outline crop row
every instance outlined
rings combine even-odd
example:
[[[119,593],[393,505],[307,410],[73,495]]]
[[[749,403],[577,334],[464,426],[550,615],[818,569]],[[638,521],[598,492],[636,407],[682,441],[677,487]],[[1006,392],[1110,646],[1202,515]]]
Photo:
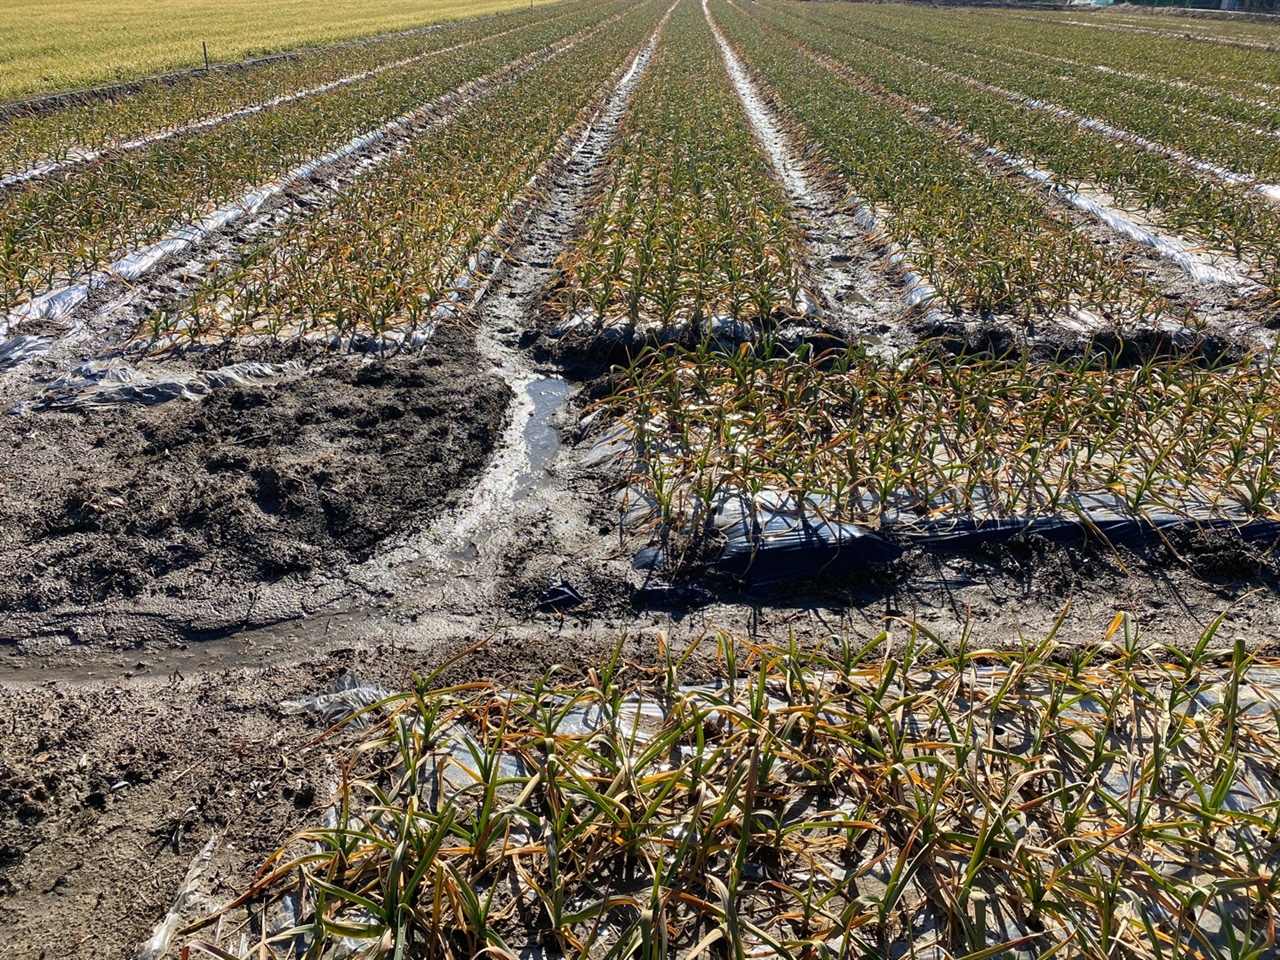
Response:
[[[630,429],[637,451],[636,474],[627,480],[655,505],[664,529],[701,535],[737,500],[759,511],[926,534],[948,524],[1070,516],[1179,517],[1201,520],[1280,519],[1280,440],[1272,427],[1279,410],[1280,364],[1271,356],[1234,364],[1157,359],[1127,367],[1100,356],[1053,360],[955,356],[931,343],[891,358],[859,346],[821,353],[786,351],[768,335],[730,354],[716,340],[650,347],[630,361],[612,401],[612,414]],[[1002,176],[969,136],[951,135],[913,102],[938,103],[927,87],[931,72],[903,68],[903,60],[859,48],[856,60],[841,43],[842,32],[775,15],[774,5],[713,4],[710,9],[814,167],[875,216],[950,309],[969,314],[1151,323],[1170,307],[1143,268],[1102,232],[1081,230],[1027,178]],[[957,100],[950,115],[973,126],[1005,151],[1012,136],[1052,138],[1022,120],[1031,113],[999,100],[1003,115]],[[835,58],[807,45],[814,36],[844,56]],[[592,255],[605,282],[613,279],[606,256]],[[599,216],[606,223],[619,206],[613,201]]]
[[[1150,13],[1108,11],[1114,14],[1096,22],[1102,26],[1117,26],[1122,29],[1135,29],[1143,33],[1154,31],[1172,32],[1185,39],[1232,42],[1244,40],[1258,41],[1266,45],[1280,47],[1280,24],[1263,20],[1233,19],[1204,19],[1180,16],[1154,16]],[[1069,23],[1079,22],[1073,16],[1062,19]]]
[[[1190,29],[1184,19],[1165,20],[1145,23],[1118,17],[1097,18],[1087,17],[1054,17],[1053,22],[1071,27],[1081,27],[1128,37],[1155,37],[1162,41],[1189,41],[1198,44],[1214,44],[1238,50],[1257,50],[1275,52],[1280,43],[1273,23],[1250,25],[1238,21],[1229,28],[1207,28],[1205,23]],[[1016,14],[1014,18],[1044,23],[1044,18]]]
[[[1003,58],[1032,63],[1046,71],[1054,71],[1063,83],[1087,85],[1094,96],[1107,96],[1116,104],[1151,112],[1148,102],[1153,102],[1169,124],[1197,130],[1202,123],[1219,132],[1233,128],[1253,137],[1255,143],[1264,143],[1280,136],[1280,106],[1270,100],[1255,96],[1243,96],[1122,68],[1103,67],[1056,54],[1031,51],[994,40],[966,39],[945,36],[929,37],[930,48],[936,44],[957,64],[969,64],[972,71],[983,71],[993,59]],[[1128,110],[1117,110],[1118,115],[1131,116]]]
[[[272,180],[294,166],[410,110],[423,107],[457,87],[518,61],[521,57],[599,23],[626,6],[611,3],[445,54],[401,71],[389,72],[315,98],[240,119],[214,130],[161,143],[151,149],[108,158],[79,173],[27,185],[0,205],[0,302],[10,306],[61,280],[113,263],[126,249],[153,241],[178,224],[190,222],[200,212],[241,196],[249,186]]]
[[[1273,98],[1265,100],[1258,91],[1230,92],[1209,87],[1199,83],[1122,68],[1118,68],[1051,53],[1040,53],[998,42],[989,46],[998,55],[1009,55],[1037,60],[1044,64],[1046,69],[1065,66],[1079,82],[1088,82],[1101,75],[1118,75],[1131,82],[1127,92],[1169,100],[1172,109],[1185,114],[1199,113],[1210,119],[1232,125],[1237,125],[1272,138],[1280,138],[1280,107]],[[1194,94],[1194,99],[1184,95],[1188,91]]]
[[[578,679],[562,666],[518,689],[446,682],[445,668],[412,677],[404,692],[373,691],[368,704],[316,738],[341,772],[324,821],[289,838],[235,903],[302,904],[297,928],[266,936],[259,949],[283,952],[304,936],[311,956],[333,956],[354,942],[372,945],[362,956],[464,958],[530,955],[621,958],[1042,958],[1133,960],[1260,958],[1273,953],[1278,829],[1275,664],[1215,638],[1219,617],[1190,652],[1149,642],[1133,619],[1121,613],[1087,645],[1069,645],[1056,628],[1005,654],[997,637],[968,632],[956,643],[901,617],[870,638],[840,634],[820,644],[746,642],[721,634],[673,648],[659,634],[655,652],[629,659],[621,641]],[[199,920],[202,938],[239,927],[230,907]],[[246,957],[194,942],[190,956]]]
[[[1202,177],[1161,155],[1139,149],[1044,111],[1033,110],[958,80],[952,80],[910,60],[869,48],[842,32],[816,27],[803,27],[791,20],[775,24],[778,30],[852,65],[870,82],[873,94],[877,86],[917,104],[924,104],[942,118],[962,126],[982,140],[1053,171],[1061,183],[1074,186],[1084,183],[1103,187],[1120,202],[1142,207],[1150,219],[1172,232],[1195,237],[1201,244],[1252,264],[1272,291],[1280,289],[1280,207]]]
[[[425,31],[317,49],[286,60],[275,60],[239,70],[195,75],[169,83],[149,82],[134,91],[107,99],[80,103],[72,101],[64,108],[13,117],[0,125],[0,176],[21,172],[41,163],[54,162],[115,148],[124,143],[142,139],[345,80],[372,71],[386,71],[407,60],[426,57],[439,50],[557,18],[583,5],[577,1],[541,8],[535,15],[527,10],[443,25]]]
[[[1166,307],[1157,287],[1045,204],[1044,198],[1019,189],[1007,178],[997,176],[960,146],[819,63],[767,27],[733,7],[717,4],[714,9],[747,60],[782,102],[781,107],[810,145],[811,152],[851,193],[877,209],[886,231],[900,242],[949,308],[970,313],[993,313],[1027,319],[1090,312],[1092,326],[1107,319],[1126,320],[1155,317]]]
[[[997,13],[989,18],[942,16],[926,19],[921,12],[907,8],[891,19],[879,10],[859,11],[857,17],[820,18],[830,23],[854,21],[865,37],[898,49],[910,49],[909,39],[959,55],[968,54],[990,60],[998,59],[1052,70],[1058,75],[1098,90],[1154,94],[1161,104],[1229,115],[1234,119],[1266,127],[1280,122],[1280,98],[1270,96],[1250,82],[1273,67],[1274,55],[1258,52],[1243,52],[1235,64],[1236,73],[1217,74],[1223,67],[1222,51],[1177,41],[1084,33],[1048,20],[1033,26]],[[1130,86],[1117,81],[1137,79],[1136,71],[1144,82]]]
[[[778,311],[792,312],[799,292],[798,233],[781,190],[771,178],[696,1],[687,0],[678,6],[645,80],[638,89],[612,158],[609,179],[592,222],[566,261],[561,310],[579,322],[641,337],[694,335],[714,321],[765,319]]]
[[[309,217],[295,219],[267,241],[242,253],[234,265],[214,264],[191,298],[178,308],[156,314],[142,335],[170,342],[173,333],[190,342],[261,336],[277,339],[320,336],[325,339],[430,332],[442,306],[451,302],[470,263],[505,211],[520,197],[533,173],[547,161],[558,142],[608,76],[656,25],[661,0],[646,0],[565,54],[539,65],[484,99],[463,108],[450,122],[410,144],[376,172],[366,176]]]
[[[1006,38],[974,38],[966,42],[961,36],[942,35],[931,38],[957,51],[963,46],[969,52],[988,57],[1005,56],[1038,62],[1046,69],[1058,69],[1063,77],[1079,83],[1091,83],[1115,90],[1121,97],[1155,97],[1172,110],[1189,115],[1199,114],[1211,120],[1240,125],[1274,138],[1280,134],[1280,106],[1274,97],[1258,90],[1224,89],[1206,85],[1202,82],[1181,80],[1165,74],[1160,75],[1134,70],[1132,66],[1118,67],[1097,63],[1087,49],[1079,52],[1090,59],[1085,60],[1048,51],[1039,51],[1009,44]]]
[[[951,70],[976,80],[1009,89],[1027,97],[1065,107],[1080,115],[1099,119],[1195,157],[1221,164],[1233,171],[1269,182],[1280,178],[1280,151],[1273,136],[1212,120],[1206,116],[1184,113],[1166,103],[1169,97],[1152,97],[1145,91],[1132,89],[1135,81],[1120,74],[1099,74],[1086,81],[1065,74],[1060,65],[1051,70],[995,51],[984,51],[970,42],[950,45],[934,40],[932,26],[927,34],[883,30],[863,21],[859,10],[845,5],[822,5],[821,11],[796,13],[793,4],[781,5],[789,14],[858,33],[884,36],[896,50],[920,57],[943,70]],[[1259,126],[1268,126],[1265,118],[1257,119]]]
[[[1280,517],[1280,440],[1273,427],[1280,410],[1280,367],[1272,357],[1256,365],[1197,366],[1162,359],[1123,369],[1095,359],[1054,362],[959,358],[926,347],[891,361],[856,348],[807,358],[774,352],[767,346],[733,355],[670,348],[649,354],[631,368],[629,385],[615,397],[616,413],[631,429],[647,463],[635,482],[657,503],[663,522],[679,530],[707,520],[715,507],[739,496],[751,504],[780,503],[822,519],[909,531],[919,523],[1079,515],[1089,497],[1103,497],[1110,508],[1143,517],[1154,512],[1199,518]]]

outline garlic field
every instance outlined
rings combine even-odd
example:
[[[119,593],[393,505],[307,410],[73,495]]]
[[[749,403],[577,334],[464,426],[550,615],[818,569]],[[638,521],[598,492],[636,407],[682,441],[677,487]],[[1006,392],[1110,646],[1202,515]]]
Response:
[[[1261,24],[1209,21],[1183,36],[1155,18],[724,0],[600,4],[568,1],[221,72],[10,111],[0,129],[0,370],[16,417],[84,441],[64,414],[92,409],[119,426],[242,391],[277,399],[301,388],[322,396],[336,371],[397,371],[441,350],[458,372],[412,374],[448,386],[479,376],[495,391],[590,382],[595,404],[576,403],[582,515],[612,510],[631,586],[705,578],[748,586],[799,577],[846,576],[920,549],[979,547],[1030,535],[1132,546],[1178,534],[1269,544],[1277,534],[1275,322],[1280,308],[1280,68]],[[212,572],[234,565],[238,584],[365,563],[475,486],[477,464],[521,458],[524,441],[501,402],[478,422],[433,406],[423,412],[428,435],[464,436],[461,466],[420,491],[422,503],[354,523],[407,481],[374,461],[375,448],[422,449],[392,428],[368,449],[346,428],[336,456],[326,420],[307,454],[256,425],[263,464],[226,452],[196,459],[172,476],[155,447],[94,462],[52,440],[88,477],[45,477],[17,451],[11,468],[31,485],[14,503],[13,553],[31,554],[7,599],[37,618],[62,605],[202,590]],[[112,528],[158,559],[140,565],[105,553],[71,576],[63,559],[98,550]],[[180,509],[194,488],[233,505],[214,520]],[[247,427],[218,416],[219,442],[238,446]],[[272,536],[289,539],[282,558],[253,552]],[[170,505],[141,489],[160,484]]]
[[[238,65],[0,108],[0,638],[3,803],[28,819],[0,819],[0,917],[20,948],[46,942],[48,917],[79,909],[92,956],[259,956],[592,956],[1267,957],[1275,952],[1277,826],[1275,646],[1280,581],[1280,23],[1147,12],[776,0],[565,0]],[[56,862],[86,811],[55,788],[93,778],[93,808],[134,842],[95,850],[116,871],[168,871],[142,921],[132,884],[94,882]],[[18,703],[90,668],[113,683],[170,679],[119,714],[86,699],[75,725]],[[186,675],[238,677],[187,702]],[[331,681],[330,692],[294,700],[272,685]],[[196,862],[180,838],[197,827],[214,836]],[[191,736],[164,744],[157,703]],[[252,723],[269,718],[230,748],[213,731]],[[299,817],[314,828],[279,846]],[[137,756],[117,746],[126,719]],[[351,711],[380,721],[353,733]]]
[[[420,349],[439,327],[483,323],[487,279],[524,230],[542,179],[568,160],[575,135],[614,100],[618,129],[581,177],[591,187],[580,225],[554,257],[558,275],[520,323],[556,363],[617,370],[609,437],[632,525],[651,533],[665,574],[682,573],[688,557],[713,558],[728,528],[767,551],[772,520],[784,514],[782,541],[855,566],[897,549],[859,536],[880,529],[937,539],[965,529],[984,539],[1039,527],[1217,525],[1269,537],[1280,483],[1274,461],[1272,357],[1280,264],[1280,67],[1249,25],[1209,24],[1192,39],[1116,19],[858,6],[684,0],[683,4],[573,4],[485,18],[220,75],[152,85],[96,102],[12,114],[0,130],[0,291],[6,379],[25,382],[21,409],[74,405],[99,390],[102,377],[53,377],[59,355],[128,367],[127,378],[163,377],[168,364],[209,382],[208,357],[266,364],[252,373],[267,384],[289,359]]]

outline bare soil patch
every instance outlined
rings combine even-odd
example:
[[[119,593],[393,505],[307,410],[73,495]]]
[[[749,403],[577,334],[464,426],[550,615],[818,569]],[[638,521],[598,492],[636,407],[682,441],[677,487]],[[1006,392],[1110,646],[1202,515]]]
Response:
[[[486,460],[500,430],[508,399],[505,386],[481,371],[469,331],[448,331],[421,351],[380,359],[347,356],[315,361],[301,374],[265,387],[227,386],[196,400],[153,405],[125,404],[82,411],[37,411],[0,419],[0,471],[7,493],[0,505],[0,562],[8,572],[0,584],[0,608],[49,617],[58,610],[96,607],[105,613],[131,601],[164,605],[212,602],[225,608],[225,621],[192,622],[197,632],[263,622],[249,603],[257,584],[329,571],[366,559],[390,534],[427,523]],[[0,629],[7,640],[23,640],[29,622],[21,618]]]

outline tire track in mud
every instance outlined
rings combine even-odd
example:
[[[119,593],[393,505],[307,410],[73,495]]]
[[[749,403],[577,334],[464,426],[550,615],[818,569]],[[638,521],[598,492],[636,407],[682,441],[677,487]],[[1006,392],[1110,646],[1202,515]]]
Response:
[[[526,24],[472,40],[433,50],[374,67],[368,70],[347,75],[325,83],[245,106],[228,112],[98,149],[79,151],[64,159],[39,163],[24,170],[0,176],[0,191],[69,171],[104,158],[111,158],[186,135],[211,129],[226,123],[345,87],[373,77],[497,39],[528,28],[535,24]],[[544,21],[540,25],[572,15],[572,11]]]
[[[440,97],[351,140],[339,148],[314,159],[175,230],[151,245],[132,251],[108,267],[83,276],[75,282],[48,291],[11,309],[0,323],[0,337],[8,337],[17,327],[32,321],[70,322],[63,335],[82,334],[93,315],[76,321],[77,311],[103,292],[124,284],[135,294],[134,283],[151,279],[160,267],[177,256],[208,249],[233,227],[242,235],[315,207],[311,197],[290,196],[290,191],[322,176],[327,178],[326,192],[331,195],[389,159],[404,145],[452,119],[457,113],[524,73],[568,51],[630,12],[625,9],[578,33],[523,56]],[[198,257],[184,266],[185,273],[204,264]]]
[[[891,240],[886,240],[871,206],[856,196],[842,198],[819,178],[810,174],[793,140],[739,56],[712,17],[706,0],[702,0],[703,11],[736,94],[774,173],[802,221],[810,254],[810,267],[828,321],[834,321],[841,331],[873,346],[889,335],[894,347],[905,346],[912,339],[899,322],[889,323],[887,317],[900,317],[912,309],[923,307],[927,318],[941,319],[940,311],[927,305],[939,295],[904,249]],[[881,276],[891,270],[900,282],[886,291]],[[865,289],[877,295],[874,300],[862,293]]]
[[[496,230],[492,248],[502,251],[487,283],[479,288],[472,306],[480,311],[477,341],[481,354],[514,396],[500,443],[468,500],[416,537],[348,576],[373,594],[398,575],[414,577],[420,601],[423,585],[442,594],[432,610],[475,612],[501,598],[496,592],[512,586],[504,577],[474,575],[471,571],[503,571],[524,554],[525,569],[514,572],[517,579],[531,575],[544,586],[585,552],[592,541],[603,544],[585,509],[562,484],[548,478],[547,469],[560,444],[553,421],[574,387],[554,373],[538,369],[522,346],[533,314],[559,273],[556,261],[585,223],[634,92],[648,69],[672,13],[681,0],[675,0],[618,77],[603,88],[586,118],[566,133],[551,160],[531,178],[524,195]],[[630,564],[620,560],[615,575],[625,577]],[[584,576],[599,577],[599,556],[594,569]]]

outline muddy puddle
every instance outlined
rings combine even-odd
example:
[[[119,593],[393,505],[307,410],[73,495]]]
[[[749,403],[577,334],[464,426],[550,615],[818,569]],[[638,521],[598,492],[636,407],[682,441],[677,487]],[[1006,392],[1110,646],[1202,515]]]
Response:
[[[145,678],[178,679],[294,663],[327,644],[330,637],[344,636],[361,629],[370,620],[369,612],[355,611],[306,617],[175,646],[132,646],[125,648],[68,648],[48,656],[33,656],[10,646],[0,650],[0,684],[106,683]]]
[[[527,460],[527,470],[517,478],[514,499],[524,499],[532,490],[546,484],[548,466],[560,448],[560,436],[552,422],[569,398],[572,388],[568,382],[558,377],[536,379],[525,387],[525,391],[532,403],[529,420],[523,431]]]

